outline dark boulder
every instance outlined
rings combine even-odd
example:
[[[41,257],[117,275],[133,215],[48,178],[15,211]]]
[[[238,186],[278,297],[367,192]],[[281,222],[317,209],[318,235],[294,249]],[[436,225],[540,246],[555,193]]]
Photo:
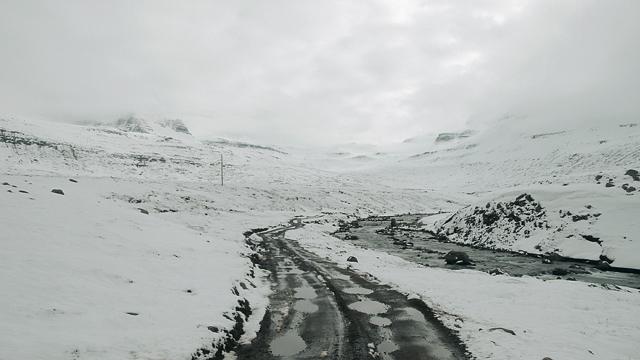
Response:
[[[588,241],[593,242],[600,244],[603,242],[600,239],[600,238],[590,235],[586,235],[582,234],[581,235],[584,239]]]
[[[56,194],[63,195],[64,195],[64,194],[63,190],[59,189],[52,189],[51,192]]]
[[[634,181],[640,181],[640,174],[637,170],[633,169],[630,169],[625,172],[625,175],[631,176],[632,177]]]
[[[568,275],[569,271],[563,268],[554,268],[551,273],[554,275],[559,276],[563,276]]]
[[[467,253],[460,251],[449,251],[444,257],[446,264],[451,265],[455,264],[464,265],[471,265],[472,263]]]
[[[357,258],[353,256],[349,256],[347,259],[347,262],[358,262]]]
[[[586,220],[588,220],[589,216],[588,214],[583,214],[585,215],[573,215],[572,217],[572,221],[575,222]]]
[[[604,261],[600,261],[596,264],[596,268],[600,270],[605,271],[610,270],[611,267],[609,262]]]

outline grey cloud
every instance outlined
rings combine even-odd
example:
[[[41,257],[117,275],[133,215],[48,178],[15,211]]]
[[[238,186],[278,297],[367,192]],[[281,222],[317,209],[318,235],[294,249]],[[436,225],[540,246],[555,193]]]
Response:
[[[0,5],[0,41],[3,45],[0,60],[0,106],[4,112],[64,120],[94,119],[103,120],[134,112],[183,117],[196,134],[204,136],[235,136],[262,142],[311,144],[353,141],[394,142],[424,132],[463,129],[469,119],[490,119],[515,112],[551,122],[633,118],[638,116],[639,24],[640,3],[633,1],[443,1],[196,1],[92,1],[4,0]]]

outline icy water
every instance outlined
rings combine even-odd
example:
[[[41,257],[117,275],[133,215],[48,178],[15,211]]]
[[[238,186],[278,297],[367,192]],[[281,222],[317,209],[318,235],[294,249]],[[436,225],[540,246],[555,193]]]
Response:
[[[640,288],[640,274],[611,271],[601,271],[591,264],[578,261],[555,261],[550,264],[544,264],[540,258],[512,253],[476,248],[437,240],[431,235],[425,232],[396,230],[394,237],[401,241],[396,241],[389,235],[378,234],[374,231],[389,226],[389,220],[370,221],[364,220],[359,222],[362,227],[350,229],[350,234],[358,236],[357,240],[345,240],[365,248],[380,250],[399,256],[407,260],[431,267],[439,267],[453,269],[469,268],[487,272],[499,269],[513,276],[533,276],[544,279],[554,279],[559,278],[599,284],[606,284],[636,288]],[[450,251],[465,251],[475,264],[470,266],[454,265],[446,265],[442,257]],[[551,273],[555,269],[563,269],[567,271],[567,275],[558,276]],[[418,216],[406,217],[397,220],[413,221],[419,218]],[[347,233],[339,233],[335,235],[343,239]],[[412,243],[411,247],[402,243],[406,241]]]

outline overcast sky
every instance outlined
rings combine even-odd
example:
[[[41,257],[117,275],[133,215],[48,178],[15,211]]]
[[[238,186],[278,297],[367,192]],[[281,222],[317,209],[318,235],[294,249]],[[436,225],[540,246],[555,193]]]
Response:
[[[262,142],[285,144],[397,141],[422,133],[466,128],[468,120],[492,119],[508,113],[571,123],[585,120],[620,121],[640,118],[640,0],[429,1],[425,0],[352,1],[338,0],[173,1],[103,0],[0,0],[0,115],[19,115],[72,121],[113,119],[124,113],[182,116],[195,134],[232,137]]]

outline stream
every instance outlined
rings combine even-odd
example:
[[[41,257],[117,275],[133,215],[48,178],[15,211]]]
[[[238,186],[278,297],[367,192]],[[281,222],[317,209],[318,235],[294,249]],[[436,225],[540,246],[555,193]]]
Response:
[[[578,260],[563,259],[554,261],[550,263],[543,263],[542,258],[532,255],[478,248],[439,240],[429,233],[420,231],[402,229],[405,224],[415,224],[423,215],[405,215],[393,217],[401,226],[395,230],[393,235],[375,233],[391,224],[391,217],[359,220],[360,227],[351,227],[345,232],[338,232],[334,235],[361,247],[386,252],[425,266],[454,269],[473,269],[486,272],[499,270],[512,276],[532,276],[543,279],[560,279],[580,281],[608,286],[623,286],[640,289],[640,274],[632,272],[606,271],[598,269],[595,265]],[[461,251],[467,253],[472,261],[473,265],[447,265],[442,257],[450,251]]]

